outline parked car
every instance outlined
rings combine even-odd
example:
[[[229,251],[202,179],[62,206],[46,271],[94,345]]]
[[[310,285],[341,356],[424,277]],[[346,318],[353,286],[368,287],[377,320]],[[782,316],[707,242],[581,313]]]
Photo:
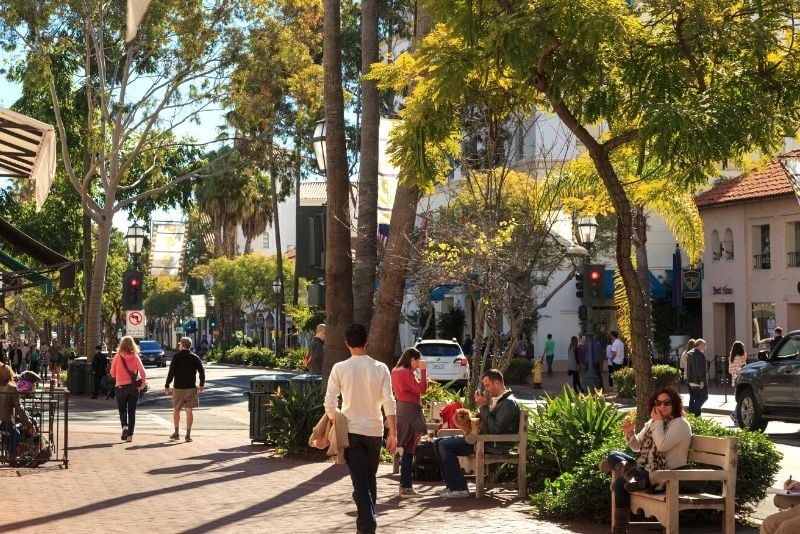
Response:
[[[771,353],[765,350],[759,352],[759,360],[744,367],[740,372],[735,382],[736,411],[739,427],[748,429],[764,431],[769,421],[800,422],[800,349],[800,329],[786,334]]]
[[[143,340],[139,341],[140,355],[143,365],[153,364],[159,367],[166,367],[166,357],[165,352],[160,343],[154,340]]]
[[[460,346],[455,340],[433,339],[417,340],[415,347],[421,354],[422,358],[427,364],[427,376],[442,383],[447,383],[452,381],[454,385],[459,387],[467,385],[470,375],[470,365]]]

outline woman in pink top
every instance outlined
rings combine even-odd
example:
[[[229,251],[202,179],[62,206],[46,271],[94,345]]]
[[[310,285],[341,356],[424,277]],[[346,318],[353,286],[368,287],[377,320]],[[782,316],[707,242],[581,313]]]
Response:
[[[115,380],[116,396],[122,430],[121,441],[131,442],[134,431],[136,409],[141,390],[145,388],[146,374],[139,353],[139,349],[131,336],[124,336],[120,341],[118,352],[114,355],[110,369],[110,374]],[[133,384],[131,375],[138,371],[142,382],[138,388]]]
[[[421,438],[427,431],[420,398],[427,390],[427,383],[426,362],[421,360],[421,353],[414,348],[407,348],[401,356],[391,375],[392,386],[397,403],[397,446],[404,448],[400,466],[400,498],[419,496],[412,486],[412,472],[414,452],[417,444]],[[420,370],[420,379],[418,380],[415,373],[416,368]]]

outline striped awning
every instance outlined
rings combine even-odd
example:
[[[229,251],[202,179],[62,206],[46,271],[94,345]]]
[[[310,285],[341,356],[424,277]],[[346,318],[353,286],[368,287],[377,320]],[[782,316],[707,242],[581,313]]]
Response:
[[[35,181],[36,208],[38,212],[46,200],[55,175],[56,155],[56,138],[54,128],[47,124],[7,109],[0,108],[0,177],[29,178]]]

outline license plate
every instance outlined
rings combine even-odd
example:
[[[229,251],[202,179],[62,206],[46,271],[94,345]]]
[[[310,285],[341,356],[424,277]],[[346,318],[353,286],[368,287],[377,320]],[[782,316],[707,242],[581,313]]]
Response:
[[[444,364],[440,363],[435,363],[431,365],[433,369],[444,369]]]

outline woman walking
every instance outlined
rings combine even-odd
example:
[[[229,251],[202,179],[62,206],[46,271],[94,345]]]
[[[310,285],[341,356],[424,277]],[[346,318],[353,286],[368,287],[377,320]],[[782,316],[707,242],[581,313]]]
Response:
[[[146,374],[139,353],[139,348],[131,336],[124,336],[120,341],[117,353],[113,356],[110,373],[115,380],[115,391],[122,430],[121,441],[131,442],[134,433],[136,409],[141,390],[146,386]],[[137,386],[134,382],[137,372],[142,382]]]
[[[414,348],[407,348],[401,356],[391,376],[393,390],[397,403],[397,446],[403,449],[400,467],[400,485],[399,494],[401,498],[416,497],[420,495],[412,488],[412,474],[414,451],[421,437],[427,432],[427,428],[422,410],[421,397],[427,390],[427,381],[426,362],[422,360],[420,352]],[[415,370],[420,369],[420,379],[416,377]]]
[[[747,356],[743,342],[736,340],[733,344],[729,356],[729,372],[731,376],[731,385],[735,386],[736,379],[740,371],[747,363]],[[730,416],[734,423],[738,426],[738,419],[735,411],[732,411]]]
[[[572,386],[575,391],[581,393],[583,390],[580,379],[581,362],[579,358],[578,340],[577,336],[572,336],[570,342],[568,349],[568,374],[572,376]]]

